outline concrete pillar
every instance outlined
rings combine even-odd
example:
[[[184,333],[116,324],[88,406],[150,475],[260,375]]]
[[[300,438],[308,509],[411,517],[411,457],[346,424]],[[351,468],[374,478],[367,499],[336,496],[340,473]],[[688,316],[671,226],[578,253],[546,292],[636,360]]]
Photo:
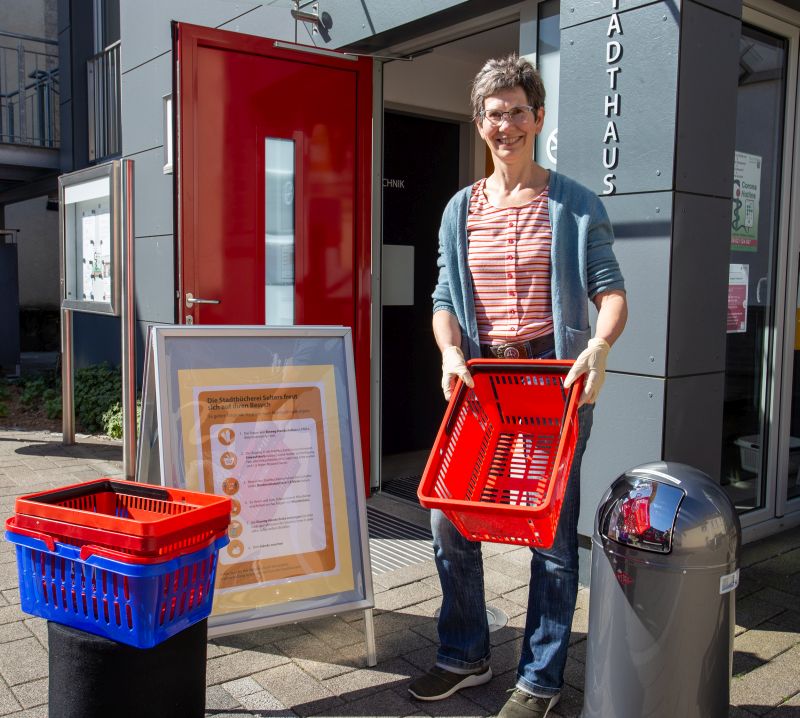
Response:
[[[726,314],[741,4],[738,0],[644,2],[640,0],[570,0],[561,4],[561,68],[558,169],[601,194],[615,228],[617,253],[627,283],[631,313],[627,330],[611,353],[609,378],[597,409],[592,442],[585,458],[582,533],[590,536],[593,511],[603,490],[621,471],[644,461],[661,459],[688,462],[718,479],[720,469],[726,334]]]

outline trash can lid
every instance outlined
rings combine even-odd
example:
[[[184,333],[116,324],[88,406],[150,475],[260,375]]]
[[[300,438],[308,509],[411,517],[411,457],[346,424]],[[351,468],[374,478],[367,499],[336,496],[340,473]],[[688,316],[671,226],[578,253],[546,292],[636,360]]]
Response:
[[[668,561],[676,567],[705,568],[730,565],[736,562],[740,544],[740,530],[739,519],[725,491],[706,474],[691,466],[673,462],[654,462],[630,469],[612,483],[600,502],[595,520],[595,536],[633,550],[649,552],[648,560],[656,558],[652,554],[670,554]]]

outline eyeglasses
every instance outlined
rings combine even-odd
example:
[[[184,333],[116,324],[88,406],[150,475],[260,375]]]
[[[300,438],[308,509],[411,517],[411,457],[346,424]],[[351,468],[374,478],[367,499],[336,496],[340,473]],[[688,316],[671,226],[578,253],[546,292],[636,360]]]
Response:
[[[481,109],[480,115],[481,119],[486,119],[492,126],[499,126],[505,119],[515,124],[519,125],[525,123],[528,119],[528,114],[534,112],[535,108],[529,105],[514,106],[507,111]]]

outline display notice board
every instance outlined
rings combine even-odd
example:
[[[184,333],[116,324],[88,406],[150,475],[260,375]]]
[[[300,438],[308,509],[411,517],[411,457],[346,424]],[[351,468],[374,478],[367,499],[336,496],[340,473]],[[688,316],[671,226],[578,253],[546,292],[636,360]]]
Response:
[[[220,552],[209,635],[222,635],[354,609],[370,609],[368,635],[373,601],[350,328],[337,327],[254,327],[172,326],[152,326],[148,340],[137,480],[230,496],[233,506],[229,545]]]
[[[85,312],[116,315],[120,314],[122,243],[123,223],[120,218],[125,208],[121,189],[123,165],[122,161],[114,161],[59,176],[62,290],[61,302],[63,308]]]

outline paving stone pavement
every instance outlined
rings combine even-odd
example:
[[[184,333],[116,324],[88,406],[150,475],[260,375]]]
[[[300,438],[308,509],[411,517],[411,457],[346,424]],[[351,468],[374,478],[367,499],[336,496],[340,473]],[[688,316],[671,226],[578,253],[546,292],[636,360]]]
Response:
[[[375,626],[379,661],[376,667],[366,667],[362,611],[212,640],[208,645],[206,718],[321,716],[408,716],[479,717],[493,715],[506,699],[506,690],[512,686],[519,653],[527,594],[527,549],[487,544],[485,552],[488,602],[508,614],[508,625],[492,634],[494,680],[484,686],[465,690],[437,704],[413,702],[405,689],[409,681],[432,663],[437,646],[433,614],[439,605],[438,581],[432,561],[375,576]],[[744,547],[741,584],[737,592],[737,620],[730,718],[800,718],[800,530],[794,530]],[[60,434],[0,430],[0,518],[12,515],[14,498],[18,494],[121,473],[121,444],[83,436],[75,446],[63,447]],[[0,541],[0,716],[31,718],[47,717],[47,637],[45,621],[21,613],[13,546]],[[562,699],[552,718],[578,718],[581,712],[590,591],[580,589]],[[405,515],[418,510],[404,505]]]

